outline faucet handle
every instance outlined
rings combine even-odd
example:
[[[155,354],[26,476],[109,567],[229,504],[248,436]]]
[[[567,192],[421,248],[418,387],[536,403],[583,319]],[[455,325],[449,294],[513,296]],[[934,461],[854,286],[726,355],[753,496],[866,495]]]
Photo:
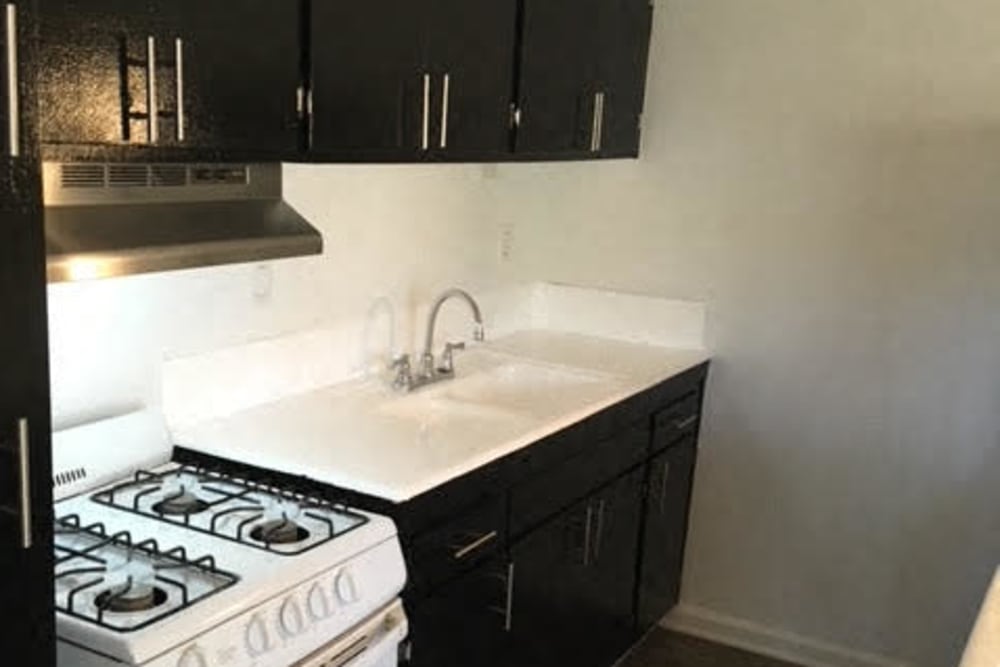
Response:
[[[392,381],[392,387],[397,390],[402,390],[409,389],[412,384],[412,372],[409,354],[402,354],[392,359],[389,369],[397,371]]]
[[[447,374],[454,374],[454,357],[453,353],[456,351],[461,351],[466,349],[466,344],[463,342],[453,343],[448,341],[445,345],[441,358],[441,364],[438,371]]]

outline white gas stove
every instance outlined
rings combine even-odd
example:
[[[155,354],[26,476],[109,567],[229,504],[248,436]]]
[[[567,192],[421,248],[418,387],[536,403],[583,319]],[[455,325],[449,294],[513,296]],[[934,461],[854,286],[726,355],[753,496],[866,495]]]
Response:
[[[55,434],[53,448],[56,476],[55,573],[59,667],[93,667],[122,664],[155,667],[275,667],[327,665],[395,667],[397,646],[407,633],[406,619],[397,597],[405,582],[405,568],[393,521],[282,487],[239,478],[221,470],[208,470],[169,462],[171,449],[160,420],[151,413],[135,414]]]

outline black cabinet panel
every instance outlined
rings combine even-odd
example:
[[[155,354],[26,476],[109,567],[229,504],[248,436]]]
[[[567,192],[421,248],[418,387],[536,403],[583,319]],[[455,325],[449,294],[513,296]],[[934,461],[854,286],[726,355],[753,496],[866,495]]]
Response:
[[[600,44],[599,34],[600,0],[524,0],[518,89],[521,117],[517,132],[516,151],[522,154],[544,154],[587,153],[590,145],[594,95],[597,76],[595,54]]]
[[[409,639],[412,647],[410,664],[419,667],[468,667],[473,664],[483,666],[503,664],[508,638],[509,598],[512,568],[507,561],[496,560],[486,564],[456,580],[410,609],[411,634]]]
[[[223,3],[153,0],[43,0],[38,96],[42,111],[41,139],[46,143],[90,147],[134,147],[137,155],[210,156],[212,151],[265,158],[292,154],[298,146],[299,130],[297,91],[300,81],[299,5],[281,0],[245,0],[237,8]],[[153,104],[156,120],[149,115]]]
[[[428,0],[426,4],[431,19],[428,37],[428,61],[432,64],[433,80],[431,149],[440,156],[449,159],[504,157],[510,153],[510,105],[513,99],[516,19],[517,0]]]
[[[0,363],[4,364],[0,379],[0,572],[4,578],[0,590],[0,624],[5,654],[17,657],[22,664],[54,665],[54,629],[52,559],[52,493],[49,425],[45,264],[38,165],[36,159],[30,86],[24,75],[28,70],[29,46],[22,41],[19,48],[21,102],[17,115],[20,119],[19,158],[0,157],[0,319]],[[18,6],[18,22],[28,21],[24,4]],[[8,130],[5,98],[4,131]],[[3,152],[9,154],[9,141]]]
[[[298,145],[300,127],[297,106],[297,93],[300,83],[300,24],[298,4],[284,0],[241,0],[237,5],[197,0],[158,0],[155,12],[165,17],[166,31],[161,36],[158,56],[163,66],[159,70],[160,107],[163,111],[160,144],[250,154],[260,158],[293,154]],[[183,131],[178,130],[178,92],[183,100]],[[179,73],[177,65],[177,53],[181,56]]]
[[[149,38],[157,36],[160,23],[149,3],[132,0],[42,0],[41,37],[38,77],[38,98],[41,111],[41,134],[44,142],[90,145],[150,144],[148,110]]]
[[[648,490],[637,604],[637,621],[639,630],[643,631],[655,625],[678,602],[697,443],[692,434],[650,460],[649,467]]]
[[[511,549],[515,573],[512,612],[512,647],[511,664],[526,665],[570,664],[599,666],[612,664],[628,647],[633,637],[633,597],[640,522],[642,471],[635,470],[595,493],[529,534]]]
[[[312,111],[310,141],[312,150],[318,157],[380,160],[413,160],[419,157],[423,141],[424,96],[426,75],[427,111],[430,115],[433,82],[425,62],[424,34],[427,16],[425,3],[409,0],[387,0],[377,3],[343,2],[339,0],[314,0],[312,4],[310,46],[312,64],[311,81]]]
[[[639,150],[641,116],[643,108],[652,14],[651,0],[603,0],[601,5],[600,60],[598,67],[597,89],[605,94],[600,121],[602,125],[599,151],[603,157],[636,157]]]

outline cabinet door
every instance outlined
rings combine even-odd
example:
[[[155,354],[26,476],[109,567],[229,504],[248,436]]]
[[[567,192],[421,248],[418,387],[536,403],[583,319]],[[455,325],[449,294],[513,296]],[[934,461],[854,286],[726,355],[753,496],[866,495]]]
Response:
[[[150,39],[157,36],[158,23],[148,4],[140,0],[43,0],[40,33],[38,88],[42,140],[47,143],[93,145],[150,144],[152,125],[148,116],[150,96]]]
[[[598,74],[595,94],[601,95],[598,112],[599,138],[596,147],[602,157],[636,157],[639,151],[641,115],[643,108],[650,34],[653,8],[649,0],[602,0]]]
[[[378,3],[346,2],[339,0],[313,0],[310,40],[311,60],[311,113],[309,143],[314,155],[334,159],[377,161],[414,160],[424,153],[425,125],[428,148],[430,139],[432,79],[425,63],[424,33],[427,15],[425,2],[410,0],[386,0]]]
[[[513,100],[517,0],[427,0],[429,18],[428,51],[433,74],[432,121],[432,150],[440,157],[450,160],[496,158],[505,157],[510,152],[511,126],[510,106]]]
[[[37,163],[3,158],[5,177],[0,183],[0,322],[0,363],[4,364],[0,377],[0,571],[4,580],[0,586],[0,624],[4,650],[22,664],[54,665],[54,628],[51,524],[52,514],[47,355],[45,263]]]
[[[192,0],[155,0],[154,12],[164,17],[165,24],[157,44],[158,68],[158,98],[161,115],[159,145],[218,151],[231,159],[247,156],[277,159],[296,150],[299,138],[297,101],[300,78],[299,4],[285,0],[242,0],[238,4]]]
[[[634,597],[640,529],[643,473],[642,469],[637,469],[595,494],[593,501],[592,554],[593,573],[587,579],[586,593],[589,625],[588,630],[597,664],[612,665],[630,646],[634,638]]]
[[[508,603],[511,580],[511,565],[506,561],[493,561],[453,581],[430,597],[419,601],[410,606],[410,664],[416,667],[467,667],[471,665],[501,665],[507,638]]]
[[[599,38],[600,0],[524,0],[518,93],[520,120],[516,135],[516,151],[526,155],[589,155],[593,131],[596,67],[596,56],[600,43]]]
[[[588,623],[587,596],[588,578],[591,573],[590,546],[593,510],[589,499],[574,505],[527,535],[511,549],[511,557],[514,567],[514,578],[511,617],[510,653],[507,664],[511,667],[542,667],[561,664],[582,666],[593,664],[591,636],[580,629]]]
[[[641,632],[655,625],[678,602],[696,451],[694,436],[689,436],[656,456],[649,463],[648,488],[640,573],[637,622]]]

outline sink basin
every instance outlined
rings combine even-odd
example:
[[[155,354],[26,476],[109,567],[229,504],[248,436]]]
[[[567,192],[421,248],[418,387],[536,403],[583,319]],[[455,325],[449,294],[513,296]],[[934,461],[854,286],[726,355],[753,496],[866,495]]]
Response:
[[[442,395],[451,400],[500,409],[540,420],[568,413],[602,399],[615,391],[615,382],[613,376],[567,368],[519,361],[505,364],[492,369],[454,380],[442,389]]]
[[[539,422],[582,408],[615,392],[615,380],[613,376],[570,368],[518,360],[505,361],[498,365],[487,367],[463,376],[461,367],[457,378],[417,390],[412,394],[384,403],[378,412],[400,418],[413,419],[430,426],[447,422],[463,422],[478,421],[484,426],[489,423],[506,426]]]

